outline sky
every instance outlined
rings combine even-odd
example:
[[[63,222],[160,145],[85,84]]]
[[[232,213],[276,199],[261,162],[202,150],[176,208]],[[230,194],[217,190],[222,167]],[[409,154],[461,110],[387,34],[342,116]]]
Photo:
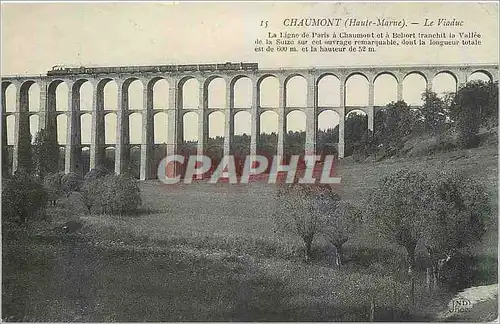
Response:
[[[35,3],[27,4],[2,2],[1,9],[2,20],[1,75],[43,74],[55,65],[85,66],[179,64],[226,62],[259,62],[259,68],[326,66],[489,63],[498,63],[498,3],[124,3]],[[463,20],[465,25],[455,31],[476,32],[482,35],[482,46],[454,48],[441,47],[380,49],[375,53],[267,53],[254,52],[256,38],[263,39],[269,31],[303,32],[304,28],[283,26],[283,20],[290,17],[321,17],[368,19],[386,18],[422,22],[424,18],[435,20],[440,18]],[[421,24],[404,29],[388,28],[389,32],[421,32],[452,31],[454,27],[425,27]],[[366,97],[364,82],[354,82],[345,94],[353,100]],[[303,83],[298,80],[290,85],[291,99],[300,102],[303,98]],[[215,105],[224,104],[223,86],[214,88],[212,97]],[[298,115],[288,122],[292,131],[303,128],[303,116]],[[188,121],[187,137],[193,139],[196,135],[195,119]],[[348,32],[387,31],[379,28],[352,27]],[[319,32],[342,32],[343,28],[319,27],[312,30]],[[380,96],[390,98],[394,92],[381,85]],[[333,115],[327,122],[320,122],[326,128],[338,123],[338,118]],[[267,131],[273,131],[274,121],[265,119],[262,126]],[[248,132],[248,122],[240,122],[236,132]],[[214,122],[218,129],[213,135],[224,134],[220,129],[223,117]],[[270,101],[275,94],[274,88],[269,84],[268,96]],[[407,88],[421,89],[421,83],[417,80]],[[268,21],[268,28],[261,27],[261,21]],[[141,105],[140,99],[130,99],[136,105]],[[65,102],[63,94],[58,94],[58,101]],[[245,85],[241,85],[240,93],[245,94]],[[113,121],[109,121],[110,129],[114,129]],[[335,100],[333,92],[325,91]],[[443,88],[449,88],[450,84],[445,82]],[[196,99],[194,93],[187,101]],[[388,79],[387,87],[393,84]],[[412,95],[418,99],[419,93]]]

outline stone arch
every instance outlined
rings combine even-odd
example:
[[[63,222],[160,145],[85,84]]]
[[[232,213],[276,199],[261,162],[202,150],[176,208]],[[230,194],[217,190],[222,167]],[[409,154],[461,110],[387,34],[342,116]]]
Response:
[[[103,87],[102,93],[103,101],[103,109],[106,110],[111,110],[116,111],[118,108],[118,85],[116,81],[111,79],[107,79],[102,81],[101,80]]]
[[[307,94],[308,86],[307,79],[303,75],[299,74],[292,74],[286,78],[284,83],[285,89],[285,101],[286,107],[307,107]]]
[[[125,103],[127,106],[126,108],[129,110],[142,110],[144,107],[143,96],[144,86],[142,82],[137,78],[129,78],[125,80],[122,86],[122,93],[125,97]]]
[[[152,93],[152,105],[153,109],[169,109],[169,90],[170,86],[168,81],[164,78],[157,77],[151,80],[148,84],[148,88]]]
[[[81,135],[81,144],[91,144],[91,140],[92,122],[92,115],[89,113],[85,113],[80,116],[80,123],[81,131],[80,129]]]
[[[50,83],[48,90],[48,96],[54,98],[53,106],[55,111],[68,111],[69,107],[69,88],[66,82],[59,80],[55,80]]]
[[[260,119],[260,134],[271,134],[273,133],[278,134],[279,130],[279,117],[277,112],[273,111],[266,111],[262,113],[261,113],[259,117]]]
[[[80,85],[79,90],[79,105],[80,111],[91,111],[93,110],[94,92],[94,87],[93,85],[90,81],[86,80]]]
[[[39,83],[35,82],[29,87],[28,92],[28,110],[31,111],[36,112],[40,111],[40,88]]]
[[[16,110],[16,94],[17,92],[16,85],[10,82],[2,82],[2,100],[6,100],[2,103],[6,105],[5,106],[1,108],[7,112],[15,112]]]
[[[20,105],[19,109],[23,112],[32,111],[39,111],[40,109],[39,101],[40,93],[40,88],[36,82],[32,80],[27,80],[22,83],[20,87]],[[31,102],[31,99],[35,96],[33,92],[36,91],[35,84],[38,89],[38,100],[35,99],[38,104],[37,108],[35,102]]]
[[[85,146],[81,148],[80,164],[84,175],[88,173],[90,169],[90,148],[86,146]]]
[[[211,112],[208,116],[208,138],[210,138],[214,139],[218,137],[224,137],[225,125],[225,115],[223,112],[217,111],[213,111],[215,112]]]
[[[358,109],[352,109],[354,110],[350,110],[346,115],[346,119],[350,117],[350,116],[357,115],[355,114],[360,115],[367,116],[367,113],[365,111]]]
[[[198,106],[200,102],[199,100],[200,92],[199,94],[200,88],[199,81],[194,77],[190,76],[186,76],[180,80],[178,85],[179,89],[180,106],[183,109],[195,109],[202,108]]]
[[[393,73],[387,72],[382,72],[377,75],[374,79],[374,106],[384,106],[394,101],[395,102],[397,101],[398,79]]]
[[[129,144],[141,144],[142,140],[142,114],[140,113],[134,112],[128,116],[129,120]]]
[[[317,137],[317,155],[336,155],[338,150],[337,146],[339,137],[339,126],[340,116],[336,111],[328,109],[330,110],[325,110],[318,114]]]
[[[116,149],[116,148],[112,146],[105,146],[104,153],[104,157],[103,164],[105,168],[112,172],[115,172]]]
[[[226,82],[223,77],[217,76],[212,76],[207,78],[205,82],[204,88],[206,92],[207,104],[208,108],[212,108],[221,109],[226,108],[228,103],[226,103]]]
[[[38,134],[39,127],[40,117],[36,114],[33,115],[29,116],[29,127],[32,143],[34,143],[37,132]]]
[[[231,87],[233,98],[233,102],[234,108],[249,108],[252,106],[253,90],[253,85],[252,80],[248,77],[244,75],[239,76],[235,77],[231,80]]]
[[[16,125],[15,124],[15,116],[13,115],[8,115],[6,118],[7,141],[7,145],[14,145],[15,141],[14,134]]]
[[[267,74],[262,76],[258,79],[257,86],[259,92],[258,101],[260,107],[272,107],[276,108],[280,106],[279,97],[280,96],[279,91],[279,79],[275,75]]]
[[[249,111],[238,111],[234,116],[234,135],[241,135],[245,134],[249,136],[251,135],[251,121],[252,117]]]
[[[284,137],[285,147],[286,156],[295,155],[303,155],[305,151],[305,141],[306,119],[306,115],[303,111],[299,110],[294,110],[286,113],[286,133]]]
[[[428,81],[425,75],[421,72],[417,71],[413,71],[406,74],[403,80],[403,99],[408,105],[413,106],[420,106],[423,104],[422,99],[422,94],[426,91],[427,87]]]
[[[234,123],[233,133],[232,144],[231,146],[232,150],[231,154],[233,154],[237,157],[239,161],[242,161],[243,157],[250,153],[251,133],[251,113],[248,111],[240,111],[235,114],[233,119]]]
[[[117,118],[117,114],[115,113],[108,113],[104,115],[104,140],[105,144],[116,144],[116,138]]]
[[[486,82],[494,80],[492,75],[489,71],[485,70],[474,70],[469,76],[467,80],[468,81],[480,80]]]
[[[197,142],[198,140],[198,127],[199,115],[195,112],[190,111],[192,112],[187,112],[182,116],[183,120],[183,141],[185,142],[192,141]]]
[[[345,81],[345,106],[368,106],[369,102],[369,78],[364,74],[360,72],[354,72],[347,77]]]
[[[355,109],[346,114],[344,125],[344,139],[346,144],[344,153],[346,157],[351,155],[354,151],[354,143],[358,142],[364,136],[368,130],[368,116],[365,112],[361,110]]]
[[[140,173],[141,153],[141,149],[140,145],[131,145],[129,151],[129,160],[128,171],[130,175],[134,178],[139,179],[140,177]]]
[[[168,143],[168,134],[167,130],[168,126],[168,116],[167,114],[163,112],[159,112],[154,115],[154,143],[157,144],[161,144]]]
[[[67,114],[58,114],[56,118],[57,132],[57,141],[59,145],[66,145],[67,143],[67,137],[68,119],[66,115]]]
[[[449,71],[445,70],[446,71],[441,71],[435,74],[432,81],[432,90],[437,94],[442,97],[448,93],[453,93],[457,91],[458,85],[458,80],[455,74]]]
[[[318,106],[323,107],[340,107],[341,103],[341,94],[340,90],[341,84],[340,78],[336,75],[332,73],[325,73],[318,78],[317,85],[317,98]]]
[[[306,130],[306,115],[303,111],[299,110],[292,110],[286,114],[286,131],[289,132],[291,131],[296,132],[301,132]]]
[[[258,154],[266,156],[268,159],[269,164],[272,162],[272,158],[277,152],[277,144],[279,128],[279,117],[276,111],[266,111],[261,113],[259,117],[260,127],[260,132],[258,146]]]
[[[334,110],[329,109],[323,111],[319,113],[317,118],[318,120],[318,130],[326,131],[326,130],[330,129],[334,129],[339,123],[339,114]]]

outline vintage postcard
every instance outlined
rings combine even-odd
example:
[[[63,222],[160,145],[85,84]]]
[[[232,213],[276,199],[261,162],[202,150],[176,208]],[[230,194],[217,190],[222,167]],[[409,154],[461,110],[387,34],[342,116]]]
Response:
[[[498,130],[499,2],[5,2],[1,3],[2,277],[1,320],[8,322],[334,322],[409,321],[498,322]]]

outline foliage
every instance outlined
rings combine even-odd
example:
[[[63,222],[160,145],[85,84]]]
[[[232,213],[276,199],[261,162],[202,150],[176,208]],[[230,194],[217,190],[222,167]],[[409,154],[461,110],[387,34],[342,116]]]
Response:
[[[48,195],[48,198],[51,203],[51,204],[55,206],[55,203],[57,199],[58,198],[64,194],[64,192],[62,188],[62,180],[64,176],[64,172],[57,172],[53,173],[50,173],[45,176],[43,185]]]
[[[322,228],[321,232],[326,239],[337,248],[337,255],[336,264],[338,265],[342,264],[342,246],[350,239],[351,239],[359,228],[362,222],[362,215],[360,210],[359,210],[349,203],[328,197],[320,197],[317,201],[318,206],[317,210],[320,214],[322,218]]]
[[[136,180],[124,175],[109,174],[103,177],[92,180],[86,181],[82,187],[82,193],[84,198],[84,202],[90,212],[100,212],[112,214],[122,214],[134,211],[138,208],[141,203],[140,190]]]
[[[489,198],[485,189],[479,182],[457,173],[450,172],[428,173],[424,170],[413,169],[409,170],[400,170],[383,178],[379,186],[373,190],[367,210],[378,231],[390,240],[404,247],[407,251],[411,266],[415,266],[415,248],[418,241],[422,239],[437,267],[437,261],[449,260],[455,250],[463,247],[479,239],[484,232],[487,217],[490,212],[489,205]]]
[[[424,130],[431,134],[435,134],[443,130],[444,125],[446,120],[445,108],[445,104],[443,100],[434,92],[427,90],[422,94],[423,105],[420,110],[421,114],[422,114]]]
[[[47,174],[57,172],[59,168],[59,148],[56,139],[52,136],[45,129],[41,129],[36,135],[33,147],[33,161],[36,174],[42,178],[46,176]]]
[[[345,121],[344,132],[345,152],[345,156],[351,156],[354,150],[354,146],[364,140],[368,137],[368,118],[366,115],[360,114],[353,112],[348,115]]]
[[[102,178],[106,176],[111,173],[104,165],[98,165],[98,166],[90,170],[84,177],[84,181],[91,181]]]
[[[77,191],[80,190],[83,181],[82,180],[80,175],[74,172],[70,172],[70,173],[64,175],[61,179],[61,188],[62,190],[66,195],[73,191]]]
[[[479,143],[477,135],[481,125],[492,127],[498,125],[498,82],[492,83],[488,83],[481,81],[474,81],[468,83],[463,87],[459,89],[457,93],[451,102],[450,109],[450,116],[455,122],[456,128],[459,134],[459,143],[461,147],[466,148],[476,147]]]
[[[446,171],[442,171],[433,180],[432,186],[434,202],[429,211],[432,213],[432,217],[428,223],[424,235],[425,243],[428,250],[435,262],[450,256],[458,249],[465,247],[481,238],[485,231],[488,217],[491,212],[490,205],[490,198],[483,184],[476,180],[454,172]]]
[[[305,257],[306,261],[310,260],[312,255],[312,243],[314,236],[320,232],[322,228],[322,216],[318,208],[317,199],[327,199],[332,201],[340,199],[338,195],[332,191],[330,186],[326,185],[287,184],[282,184],[278,187],[277,196],[277,207],[274,214],[275,222],[279,230],[287,231],[300,236],[304,243],[305,249]]]
[[[7,179],[5,177],[2,182],[2,216],[3,222],[16,221],[22,224],[26,223],[27,220],[34,218],[37,213],[43,212],[47,204],[47,198],[48,196],[42,185],[34,180],[32,176],[25,172],[17,171],[15,175]]]
[[[27,133],[25,136],[20,136],[18,146],[18,167],[17,169],[25,173],[29,173],[30,174],[34,172],[33,163],[33,150],[31,142],[32,140],[31,134]]]
[[[376,113],[374,123],[374,141],[373,146],[377,145],[381,149],[384,156],[391,156],[401,149],[407,136],[419,129],[420,125],[419,125],[421,118],[420,111],[411,109],[404,101],[390,102],[386,107]]]
[[[10,158],[11,154],[9,154],[9,148],[6,144],[6,138],[4,143],[3,141],[2,148],[2,157],[1,155],[2,161],[2,176],[4,177],[8,176],[12,173],[12,169],[11,167],[12,163],[12,159]],[[5,133],[2,135],[5,136]],[[2,127],[6,127],[5,125]]]

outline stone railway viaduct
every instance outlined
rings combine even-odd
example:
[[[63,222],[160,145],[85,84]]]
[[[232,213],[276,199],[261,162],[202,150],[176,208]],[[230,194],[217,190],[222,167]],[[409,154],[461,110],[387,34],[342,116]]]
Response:
[[[97,74],[79,74],[60,76],[51,75],[25,76],[2,76],[2,145],[7,145],[6,133],[7,117],[13,114],[15,121],[12,167],[13,172],[18,168],[19,154],[19,139],[29,134],[29,117],[35,114],[39,116],[39,129],[45,129],[51,132],[57,132],[57,115],[66,114],[68,119],[67,132],[67,143],[65,147],[65,173],[73,171],[82,148],[81,137],[80,116],[86,112],[80,110],[80,86],[89,80],[93,87],[93,94],[90,154],[90,169],[100,164],[104,156],[104,148],[109,145],[104,143],[104,115],[109,112],[104,109],[104,86],[113,79],[118,84],[118,106],[116,112],[117,120],[115,152],[115,172],[119,174],[125,170],[129,152],[129,114],[140,113],[142,117],[142,132],[140,168],[140,179],[150,179],[155,168],[153,164],[154,136],[154,114],[161,111],[168,115],[168,133],[167,154],[174,154],[183,139],[183,114],[192,111],[199,113],[197,153],[203,154],[208,136],[208,115],[215,111],[222,111],[225,117],[224,154],[229,154],[234,130],[234,115],[241,110],[249,111],[251,115],[251,133],[250,154],[256,154],[258,145],[260,130],[260,115],[266,111],[275,111],[278,115],[278,132],[277,155],[283,156],[285,147],[286,117],[289,112],[296,110],[304,112],[306,117],[306,131],[305,154],[315,154],[317,133],[318,115],[324,110],[333,110],[339,114],[339,139],[338,148],[339,158],[344,156],[344,123],[346,114],[353,110],[362,110],[368,115],[368,128],[373,131],[374,115],[377,108],[374,104],[374,83],[376,78],[383,74],[391,74],[397,82],[397,100],[403,100],[403,80],[408,74],[416,73],[424,77],[428,89],[432,89],[432,80],[438,74],[445,72],[453,76],[458,87],[465,84],[473,73],[480,72],[485,74],[493,81],[498,81],[498,64],[461,65],[363,66],[343,67],[259,69],[248,71],[235,70],[219,71],[117,73]],[[368,104],[364,106],[346,106],[345,93],[347,79],[354,75],[364,75],[368,81]],[[318,82],[326,75],[333,75],[340,80],[340,106],[318,106]],[[294,76],[303,76],[307,83],[307,107],[286,107],[286,84]],[[269,76],[277,77],[279,84],[279,107],[260,107],[260,83]],[[250,108],[234,108],[234,86],[237,80],[244,77],[250,78],[252,85],[252,103]],[[226,106],[208,110],[208,85],[214,78],[223,78],[226,84]],[[199,109],[183,109],[183,86],[186,81],[193,78],[199,81]],[[168,109],[153,109],[153,87],[156,82],[164,78],[169,84]],[[128,87],[134,80],[140,80],[143,85],[143,107],[139,109],[129,109],[128,100]],[[69,94],[68,111],[56,111],[56,87],[63,82],[68,86]],[[40,86],[40,110],[35,112],[28,110],[28,89],[35,83]],[[15,85],[16,93],[15,112],[6,112],[6,89],[11,84]]]

